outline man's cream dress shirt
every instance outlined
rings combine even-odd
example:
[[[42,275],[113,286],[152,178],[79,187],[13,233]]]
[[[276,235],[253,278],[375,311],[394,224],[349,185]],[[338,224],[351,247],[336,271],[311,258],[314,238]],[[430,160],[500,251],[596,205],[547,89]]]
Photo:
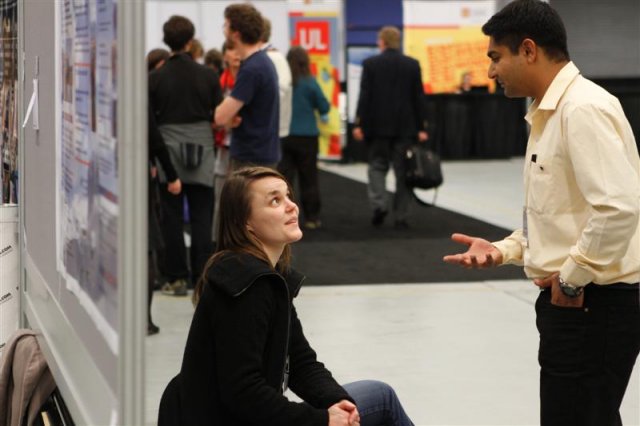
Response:
[[[523,265],[528,278],[543,278],[559,271],[563,280],[574,285],[623,283],[636,283],[640,281],[640,159],[632,131],[618,100],[602,88],[581,76],[576,66],[570,61],[556,76],[543,97],[532,104],[525,118],[531,127],[527,148],[524,171],[525,204],[523,218],[524,226],[505,239],[493,243],[503,254],[503,263]]]

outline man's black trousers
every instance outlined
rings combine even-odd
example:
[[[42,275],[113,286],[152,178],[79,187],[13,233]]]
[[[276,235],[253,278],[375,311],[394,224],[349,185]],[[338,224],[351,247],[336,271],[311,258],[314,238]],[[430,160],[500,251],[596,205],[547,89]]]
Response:
[[[211,236],[214,195],[212,187],[196,184],[182,184],[182,192],[178,195],[173,195],[166,190],[166,184],[161,191],[163,213],[162,228],[165,245],[163,260],[163,272],[169,281],[174,281],[178,279],[184,279],[189,282],[190,277],[194,286],[201,274],[208,257],[212,254],[213,245]],[[186,197],[189,210],[189,221],[191,229],[190,268],[187,264],[186,248],[184,241],[184,197]]]
[[[584,307],[578,308],[557,307],[550,302],[551,290],[547,289],[541,292],[536,303],[537,325],[540,336],[539,361],[541,368],[540,378],[541,426],[605,426],[622,425],[619,409],[640,348],[640,311],[638,286],[620,283],[607,286],[589,284],[585,289]]]

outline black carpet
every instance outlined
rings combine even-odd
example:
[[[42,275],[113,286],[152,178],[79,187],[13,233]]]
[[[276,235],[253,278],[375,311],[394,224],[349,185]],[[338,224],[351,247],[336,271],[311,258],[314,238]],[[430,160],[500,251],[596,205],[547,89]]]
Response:
[[[483,270],[471,270],[443,263],[443,255],[461,252],[466,248],[449,240],[452,233],[459,232],[493,241],[509,235],[510,231],[463,215],[436,207],[421,207],[414,203],[411,207],[408,230],[396,230],[393,226],[393,219],[390,214],[382,228],[375,228],[370,224],[371,213],[364,184],[326,172],[320,171],[320,190],[323,204],[321,214],[322,228],[317,230],[304,230],[304,238],[293,246],[293,266],[308,277],[306,285],[453,282],[463,282],[525,278],[522,268],[507,266]]]

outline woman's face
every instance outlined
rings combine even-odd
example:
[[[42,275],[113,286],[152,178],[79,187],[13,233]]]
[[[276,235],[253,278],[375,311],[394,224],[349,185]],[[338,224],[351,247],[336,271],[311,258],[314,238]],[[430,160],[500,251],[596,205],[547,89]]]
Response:
[[[274,177],[267,177],[254,181],[249,185],[250,195],[251,211],[247,225],[248,230],[258,238],[267,250],[282,250],[286,244],[300,240],[302,236],[298,223],[298,206],[291,200],[287,184],[281,179]]]
[[[229,68],[234,68],[236,69],[240,67],[240,62],[241,60],[239,55],[237,51],[234,49],[227,48],[223,56],[225,62]]]

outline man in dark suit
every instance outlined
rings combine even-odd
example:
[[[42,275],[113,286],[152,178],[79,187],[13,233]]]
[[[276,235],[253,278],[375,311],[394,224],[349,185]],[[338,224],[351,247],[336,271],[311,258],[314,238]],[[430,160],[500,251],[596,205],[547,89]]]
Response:
[[[391,163],[396,179],[396,190],[392,206],[396,229],[408,229],[407,219],[411,194],[405,183],[404,156],[407,146],[416,141],[424,142],[428,138],[423,108],[423,90],[420,66],[417,61],[400,53],[400,31],[394,27],[383,27],[378,34],[378,43],[381,53],[364,61],[356,120],[353,132],[354,139],[367,142],[369,154],[368,177],[369,181],[368,192],[371,205],[373,209],[372,225],[378,227],[382,225],[388,212],[385,179]]]

